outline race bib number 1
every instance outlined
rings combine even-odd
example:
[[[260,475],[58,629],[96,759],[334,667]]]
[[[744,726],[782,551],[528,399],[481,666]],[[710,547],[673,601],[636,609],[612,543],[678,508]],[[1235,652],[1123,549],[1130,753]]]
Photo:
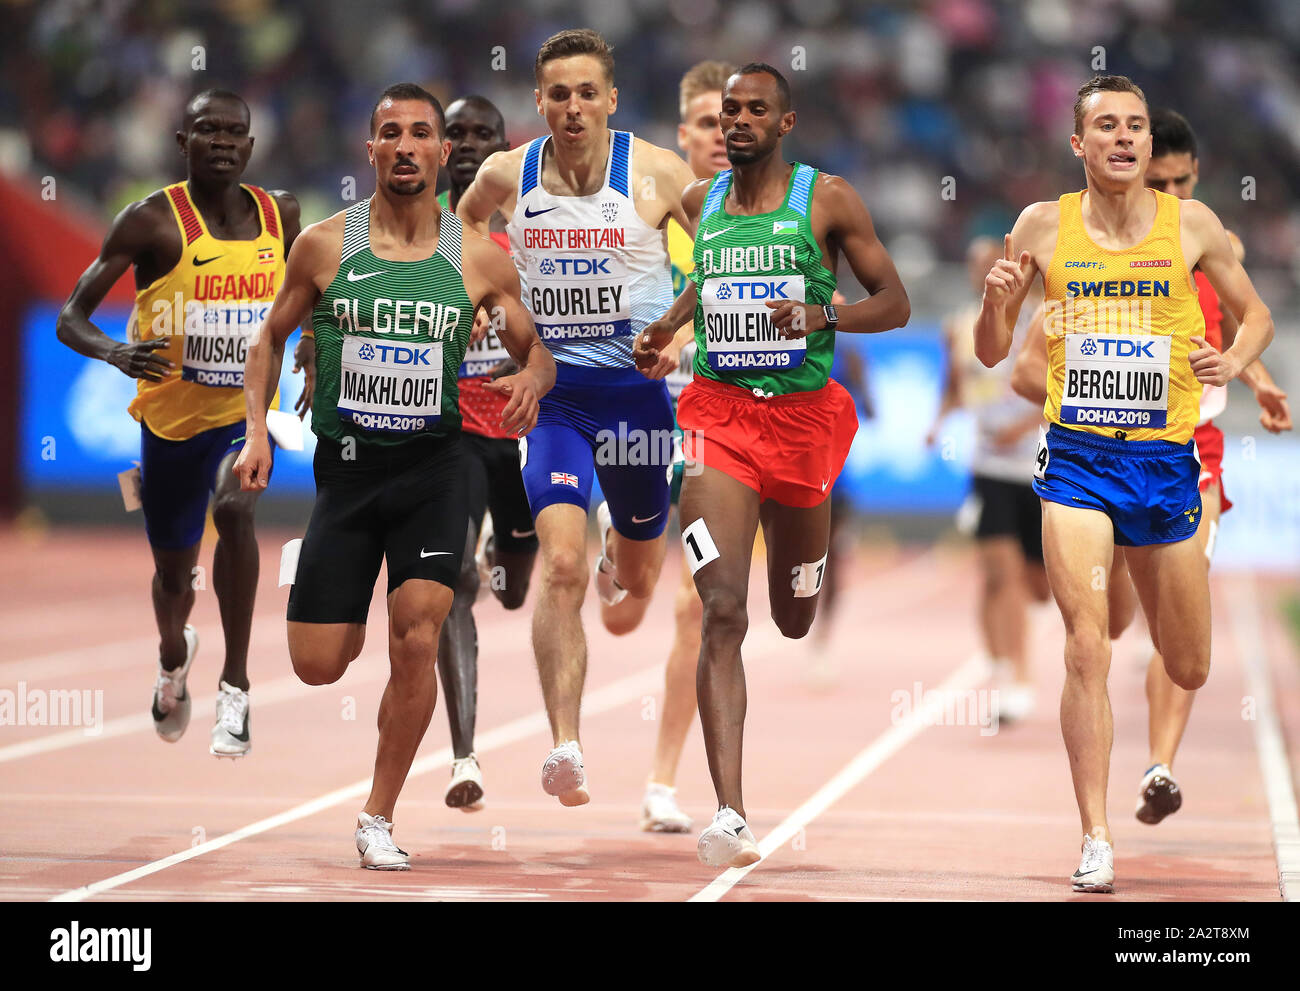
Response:
[[[1161,429],[1166,426],[1167,416],[1171,337],[1164,335],[1123,335],[1107,336],[1085,333],[1065,334],[1065,378],[1061,402],[1061,422],[1066,425],[1087,425]]]
[[[769,301],[804,301],[805,284],[803,275],[707,278],[700,297],[704,317],[708,366],[718,371],[758,369],[784,370],[797,367],[803,363],[807,351],[806,339],[786,339],[771,323]]]
[[[397,345],[378,340],[345,336],[341,355],[340,384],[337,408],[340,418],[366,430],[411,433],[427,430],[438,422],[441,413],[443,365],[443,348],[441,342]]]

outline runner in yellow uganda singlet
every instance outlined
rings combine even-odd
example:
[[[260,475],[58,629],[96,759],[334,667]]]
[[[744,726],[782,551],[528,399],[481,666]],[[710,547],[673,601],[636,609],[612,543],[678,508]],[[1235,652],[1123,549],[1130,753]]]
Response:
[[[165,194],[182,234],[182,258],[172,270],[138,293],[131,331],[132,339],[171,338],[168,346],[157,352],[172,362],[175,370],[160,382],[137,379],[137,395],[127,409],[157,436],[172,441],[186,440],[203,431],[244,421],[243,371],[249,335],[263,322],[285,274],[285,256],[279,210],[274,198],[258,186],[241,185],[258,203],[262,232],[253,240],[214,239],[191,199],[184,181],[165,188]],[[271,408],[279,408],[277,395]]]

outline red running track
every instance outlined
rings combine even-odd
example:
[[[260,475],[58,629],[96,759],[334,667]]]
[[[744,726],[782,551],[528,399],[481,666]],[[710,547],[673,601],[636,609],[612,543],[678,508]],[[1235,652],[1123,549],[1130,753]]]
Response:
[[[396,838],[413,856],[410,873],[360,871],[351,838],[372,767],[377,703],[386,677],[381,596],[376,596],[367,649],[339,684],[314,688],[299,684],[289,667],[282,621],[287,590],[275,587],[279,546],[290,534],[262,534],[263,568],[252,640],[252,755],[220,762],[206,753],[222,639],[214,594],[200,590],[193,620],[203,641],[190,681],[196,699],[190,730],[175,746],[156,739],[147,711],[157,656],[147,589],[152,568],[142,535],[115,531],[0,532],[1,690],[103,692],[103,727],[96,736],[66,725],[0,727],[0,898],[128,900],[585,899],[649,900],[1106,899],[1072,894],[1065,879],[1076,866],[1080,832],[1057,717],[1063,638],[1054,608],[1037,614],[1031,627],[1040,691],[1038,712],[1024,724],[992,734],[978,724],[980,695],[929,727],[915,687],[974,689],[976,571],[967,548],[865,549],[853,564],[828,650],[782,639],[766,615],[766,590],[751,587],[751,630],[745,649],[749,694],[745,757],[747,806],[767,857],[745,874],[706,869],[695,860],[695,838],[715,807],[697,722],[684,753],[678,796],[697,826],[689,835],[651,835],[636,830],[639,802],[653,747],[678,564],[672,551],[643,628],[617,641],[600,629],[592,595],[585,608],[591,658],[582,727],[592,804],[566,810],[540,790],[539,769],[550,746],[528,639],[531,608],[509,614],[487,598],[477,608],[481,644],[478,737],[488,807],[471,815],[442,804],[450,756],[445,718],[440,705],[396,813]],[[1115,900],[1278,900],[1278,869],[1243,660],[1249,653],[1266,663],[1288,739],[1300,741],[1300,667],[1275,605],[1295,581],[1259,576],[1214,576],[1214,661],[1178,759],[1184,809],[1156,828],[1134,820],[1135,787],[1147,759],[1143,634],[1132,630],[1116,646],[1110,683],[1116,736],[1109,796],[1116,847]]]

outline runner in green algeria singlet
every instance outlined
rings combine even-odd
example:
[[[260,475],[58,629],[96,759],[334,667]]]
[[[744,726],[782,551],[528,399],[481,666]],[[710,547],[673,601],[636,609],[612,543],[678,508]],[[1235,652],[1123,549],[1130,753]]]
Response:
[[[392,261],[376,257],[369,248],[369,200],[350,207],[346,216],[342,258],[337,275],[314,307],[312,322],[316,333],[317,377],[312,426],[317,434],[341,442],[350,435],[367,444],[396,445],[418,434],[444,435],[460,430],[457,377],[472,326],[473,307],[464,287],[461,269],[461,224],[455,214],[443,212],[436,253],[421,261]]]

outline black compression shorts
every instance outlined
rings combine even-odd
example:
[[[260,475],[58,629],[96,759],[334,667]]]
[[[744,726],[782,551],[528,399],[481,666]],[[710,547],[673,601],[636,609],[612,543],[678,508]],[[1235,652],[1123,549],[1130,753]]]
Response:
[[[356,456],[348,460],[341,444],[319,437],[313,464],[317,495],[299,557],[297,573],[288,604],[288,621],[320,623],[365,623],[381,562],[386,559],[389,594],[409,579],[428,579],[454,589],[463,556],[468,515],[467,493],[460,433],[442,437],[421,436],[395,448],[375,448],[359,444],[350,449]]]
[[[485,510],[492,513],[495,549],[509,553],[532,552],[538,547],[535,527],[521,473],[518,440],[490,438],[470,433],[462,433],[465,470],[467,476],[469,513],[477,531],[481,530]]]
[[[976,534],[977,540],[1010,535],[1018,540],[1026,561],[1039,564],[1043,562],[1041,502],[1030,484],[1010,482],[976,474],[973,479],[974,491],[980,501],[980,511]]]

